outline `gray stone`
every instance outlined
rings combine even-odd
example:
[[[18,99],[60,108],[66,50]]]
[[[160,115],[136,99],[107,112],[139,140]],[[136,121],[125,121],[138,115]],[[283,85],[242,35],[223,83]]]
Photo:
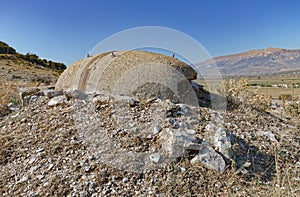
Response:
[[[53,98],[48,102],[48,106],[53,106],[61,104],[66,103],[67,99],[68,98],[64,95],[60,95],[62,96],[58,96]]]
[[[270,132],[259,131],[255,134],[257,134],[257,136],[263,136],[267,138],[271,141],[277,143],[278,143],[278,140],[276,139],[274,134]]]
[[[43,92],[45,96],[51,99],[52,98],[56,95],[56,91],[55,93],[54,89],[45,89]]]
[[[19,109],[19,107],[15,104],[10,102],[7,106],[10,111],[18,111]]]
[[[184,156],[184,157],[187,156],[187,151],[194,150],[201,150],[202,146],[201,144],[196,144],[196,140],[192,134],[188,132],[180,130],[172,129],[167,128],[167,129],[161,132],[160,134],[160,138],[162,146],[163,149],[168,153],[169,157],[173,158],[174,159]]]
[[[36,97],[38,92],[39,94],[40,90],[38,87],[33,87],[31,88],[20,88],[20,90],[19,94],[22,106],[23,107],[29,104],[29,101],[32,96],[32,95],[36,95]]]
[[[104,94],[98,94],[100,95],[96,95],[92,100],[93,103],[95,104],[99,103],[108,102],[112,100],[112,97],[109,96]]]
[[[207,131],[206,135],[204,136],[205,142],[206,140],[209,144],[210,145],[215,148],[215,150],[223,154],[226,158],[230,159],[230,160],[234,158],[233,152],[232,148],[233,136],[230,132],[221,127],[218,128],[217,126],[210,124],[209,123],[206,127],[206,131]]]
[[[66,91],[65,94],[67,98],[72,99],[79,99],[81,100],[89,98],[87,97],[89,96],[82,91],[80,90],[68,90],[70,91]]]
[[[154,135],[158,134],[161,130],[162,129],[159,125],[155,125],[153,129],[152,135],[153,134]]]
[[[176,104],[176,106],[177,106],[181,109],[177,112],[181,115],[188,115],[189,114],[191,110],[189,106],[185,104],[179,103],[181,104]]]
[[[158,163],[160,159],[161,155],[157,153],[154,153],[149,156],[150,160],[156,163]]]
[[[215,151],[212,147],[205,145],[203,145],[201,151],[200,149],[199,154],[194,157],[190,162],[191,164],[196,166],[198,165],[202,165],[210,169],[215,170],[218,172],[222,173],[225,171],[226,165],[226,164],[222,156]]]

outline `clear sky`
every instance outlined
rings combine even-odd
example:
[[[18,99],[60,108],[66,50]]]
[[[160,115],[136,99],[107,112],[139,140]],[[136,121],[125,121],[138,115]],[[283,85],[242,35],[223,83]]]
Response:
[[[8,0],[0,0],[0,40],[6,42],[21,53],[33,52],[41,57],[63,62],[68,65],[83,57],[102,40],[113,34],[126,29],[141,26],[162,26],[176,29],[185,33],[199,41],[213,57],[250,50],[270,47],[291,48],[289,49],[300,48],[300,1],[296,0],[191,0],[180,1],[172,0]]]

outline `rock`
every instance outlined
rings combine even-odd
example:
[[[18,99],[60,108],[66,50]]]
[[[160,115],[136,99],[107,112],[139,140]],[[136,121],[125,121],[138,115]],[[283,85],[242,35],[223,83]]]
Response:
[[[45,176],[43,175],[38,175],[35,177],[39,180],[43,179]]]
[[[36,87],[32,87],[34,88],[20,88],[20,90],[19,94],[22,106],[23,107],[29,104],[29,101],[32,96],[32,95],[36,95],[36,97],[38,92],[39,94],[40,90],[40,89]],[[42,95],[42,93],[41,93],[38,95]]]
[[[168,153],[171,158],[175,159],[183,156],[187,156],[187,151],[192,150],[200,150],[202,149],[202,145],[196,143],[196,140],[193,135],[185,131],[167,128],[166,130],[161,132],[160,134],[160,138],[163,149]]]
[[[186,168],[182,167],[180,167],[181,172],[186,172]]]
[[[68,98],[64,95],[60,95],[62,96],[58,96],[53,98],[48,102],[48,106],[53,106],[61,104],[66,103],[67,99]]]
[[[31,164],[35,162],[36,161],[36,157],[34,157],[30,158],[30,160],[28,162],[28,164]]]
[[[226,165],[226,164],[222,156],[215,151],[212,147],[205,145],[204,145],[197,155],[190,161],[191,164],[196,166],[197,165],[203,165],[208,168],[216,171],[222,173],[225,171]]]
[[[18,106],[15,104],[11,102],[7,105],[8,109],[8,110],[13,111],[18,111],[19,110],[19,106]]]
[[[81,100],[89,98],[87,97],[89,96],[82,91],[80,90],[69,90],[65,92],[66,97],[69,99],[79,99]]]
[[[122,179],[123,184],[124,183],[128,182],[129,179],[125,177]]]
[[[159,133],[162,129],[159,125],[155,125],[153,129],[153,130],[152,134],[155,135]]]
[[[176,106],[178,106],[180,110],[179,109],[177,113],[181,115],[188,115],[189,114],[191,110],[189,106],[185,104],[179,103],[181,104],[176,104]]]
[[[158,163],[160,159],[161,155],[157,153],[154,153],[149,156],[150,160],[156,163]]]
[[[110,96],[102,94],[97,94],[99,95],[95,95],[92,100],[92,103],[97,106],[97,105],[101,104],[99,105],[102,105],[111,101],[112,101],[113,98]]]
[[[277,143],[279,143],[274,134],[270,132],[259,131],[255,134],[257,134],[257,136],[263,136],[267,138],[271,141]]]
[[[36,102],[39,98],[39,96],[33,95],[31,97],[30,95],[29,104],[31,105]]]
[[[43,92],[45,96],[49,98],[50,99],[56,96],[56,91],[55,93],[54,89],[45,89]]]
[[[47,171],[50,171],[54,166],[54,164],[50,163],[52,164],[49,164]]]
[[[25,182],[28,180],[28,176],[23,176],[19,181],[20,183]]]
[[[209,124],[205,127],[207,132],[205,136],[204,137],[205,141],[207,141],[211,146],[215,148],[215,150],[223,154],[226,158],[230,159],[230,160],[234,158],[234,154],[232,149],[233,135],[228,131],[221,127],[217,128],[215,125]]]

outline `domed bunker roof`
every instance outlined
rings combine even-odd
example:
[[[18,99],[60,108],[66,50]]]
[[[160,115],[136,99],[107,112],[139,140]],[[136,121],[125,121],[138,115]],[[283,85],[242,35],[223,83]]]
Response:
[[[86,93],[96,93],[114,95],[122,94],[123,95],[143,97],[148,97],[168,98],[174,101],[175,97],[180,101],[189,95],[190,96],[194,97],[193,89],[191,85],[191,80],[197,79],[197,73],[187,64],[175,58],[156,53],[141,51],[121,51],[107,52],[79,60],[71,65],[62,73],[57,82],[55,89],[58,91],[80,90]]]

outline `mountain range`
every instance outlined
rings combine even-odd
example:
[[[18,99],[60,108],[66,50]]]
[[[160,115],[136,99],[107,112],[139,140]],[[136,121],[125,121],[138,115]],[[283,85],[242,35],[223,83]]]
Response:
[[[300,72],[300,49],[293,49],[295,50],[276,48],[266,48],[268,49],[253,50],[236,54],[229,55],[216,57],[207,61],[206,61],[201,64],[208,65],[213,62],[217,65],[223,75],[234,76],[250,76],[257,75],[276,74],[286,72],[291,72],[295,71]]]

